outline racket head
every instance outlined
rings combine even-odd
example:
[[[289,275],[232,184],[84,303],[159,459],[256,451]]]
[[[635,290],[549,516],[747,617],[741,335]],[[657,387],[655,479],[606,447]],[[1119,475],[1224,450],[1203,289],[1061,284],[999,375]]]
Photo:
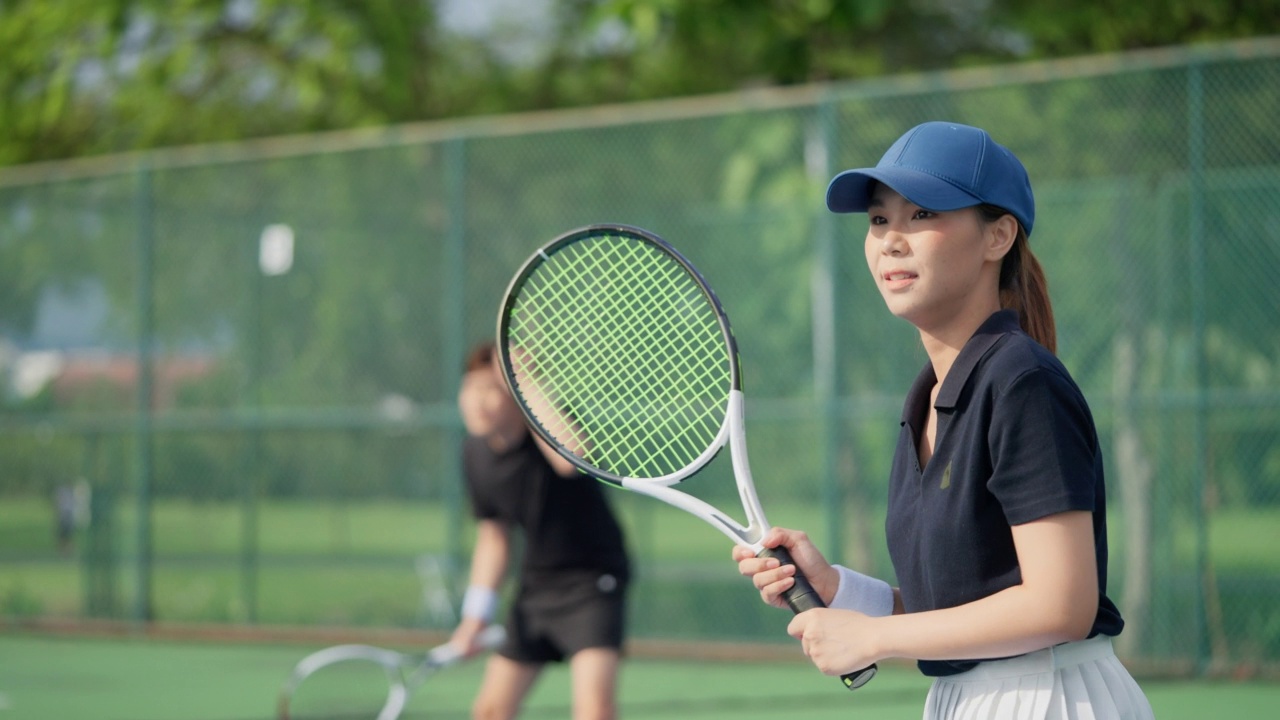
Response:
[[[376,718],[384,720],[398,716],[408,695],[404,674],[413,662],[408,656],[388,649],[365,645],[350,644],[330,647],[311,654],[298,663],[280,692],[277,703],[277,717],[281,720],[317,720],[321,718]]]
[[[503,376],[533,430],[575,466],[598,479],[620,486],[635,481],[669,485],[693,475],[715,456],[727,440],[729,396],[742,388],[737,345],[719,298],[696,268],[666,241],[645,229],[619,224],[594,224],[566,232],[535,251],[516,273],[507,289],[498,318],[497,343]]]
[[[471,658],[449,643],[443,643],[420,655],[407,654],[376,646],[357,644],[342,644],[318,650],[299,661],[279,693],[277,704],[277,720],[305,720],[312,718],[367,720],[393,720],[400,715],[413,692],[428,678],[437,672]],[[506,640],[505,628],[500,625],[489,625],[477,637],[478,651],[494,650]]]

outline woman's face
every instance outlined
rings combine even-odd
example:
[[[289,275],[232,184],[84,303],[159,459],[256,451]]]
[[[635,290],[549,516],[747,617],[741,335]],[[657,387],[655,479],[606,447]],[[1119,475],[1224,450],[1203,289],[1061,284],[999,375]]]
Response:
[[[868,211],[869,223],[865,244],[866,260],[877,287],[891,312],[926,331],[940,332],[954,323],[979,323],[999,308],[998,281],[1000,260],[1007,249],[992,253],[992,224],[983,223],[975,207],[937,213],[923,209],[886,186],[877,183]]]
[[[512,434],[524,426],[521,412],[495,365],[471,371],[464,375],[459,396],[459,406],[463,420],[469,434],[487,437],[496,434]]]

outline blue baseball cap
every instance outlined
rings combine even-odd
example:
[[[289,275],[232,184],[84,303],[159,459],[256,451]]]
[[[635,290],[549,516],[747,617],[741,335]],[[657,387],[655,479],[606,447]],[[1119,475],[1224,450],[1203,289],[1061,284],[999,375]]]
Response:
[[[829,185],[826,198],[828,208],[835,213],[866,212],[868,208],[873,183],[878,180],[922,208],[935,211],[947,211],[988,203],[1006,210],[1016,218],[1029,237],[1034,221],[1034,199],[1025,167],[1012,152],[997,143],[983,129],[955,123],[934,121],[916,126],[899,138],[888,150],[874,168],[848,170],[836,175]]]

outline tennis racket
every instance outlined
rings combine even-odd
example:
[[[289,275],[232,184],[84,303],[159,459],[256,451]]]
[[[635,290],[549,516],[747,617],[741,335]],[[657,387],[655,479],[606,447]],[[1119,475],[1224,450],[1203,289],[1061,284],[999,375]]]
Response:
[[[337,645],[317,651],[299,661],[278,695],[277,716],[279,720],[304,720],[310,718],[365,720],[397,720],[414,691],[431,676],[464,660],[463,654],[447,642],[432,649],[424,655],[405,654],[384,648],[358,644]],[[505,640],[504,627],[492,624],[481,632],[478,643],[485,649],[495,648]]]
[[[698,516],[737,543],[751,547],[758,554],[794,564],[784,548],[765,548],[759,543],[769,529],[750,474],[745,444],[743,397],[737,347],[727,317],[712,289],[692,264],[666,242],[648,231],[624,225],[593,225],[563,234],[538,250],[521,267],[509,285],[498,319],[498,348],[505,379],[535,432],[583,472],[618,487],[650,496]],[[730,447],[737,490],[749,524],[744,526],[709,503],[673,487],[704,468],[727,443]],[[798,572],[784,599],[795,613],[825,606],[806,578]],[[841,678],[853,690],[868,682],[877,670],[874,665]]]

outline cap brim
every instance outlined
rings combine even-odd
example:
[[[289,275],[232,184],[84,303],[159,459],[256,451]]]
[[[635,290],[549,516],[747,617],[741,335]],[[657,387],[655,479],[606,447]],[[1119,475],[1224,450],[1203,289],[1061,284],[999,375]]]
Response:
[[[921,208],[939,211],[953,210],[981,204],[982,200],[933,175],[903,167],[851,169],[838,174],[828,186],[826,200],[829,210],[838,213],[866,212],[871,199],[871,189],[874,182],[881,182]]]

